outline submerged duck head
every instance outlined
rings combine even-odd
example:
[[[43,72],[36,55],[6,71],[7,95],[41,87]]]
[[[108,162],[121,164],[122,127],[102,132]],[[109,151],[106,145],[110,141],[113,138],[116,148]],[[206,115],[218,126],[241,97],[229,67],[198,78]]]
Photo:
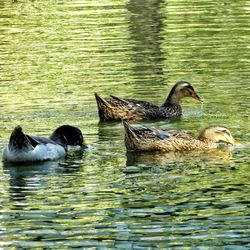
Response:
[[[85,142],[84,141],[82,133],[80,129],[76,127],[68,125],[64,125],[59,127],[58,127],[52,134],[50,137],[52,140],[60,144],[66,145],[77,146],[77,145],[82,146],[86,146]]]
[[[188,82],[184,80],[180,80],[182,81],[179,81],[174,85],[169,94],[167,100],[168,103],[174,104],[178,104],[181,100],[182,99],[186,97],[191,97],[200,101],[202,101],[201,97],[197,94],[192,85]]]
[[[233,145],[239,145],[240,143],[235,140],[228,129],[222,126],[209,126],[202,131],[199,136],[198,139],[209,142],[217,143],[222,142]]]
[[[76,146],[77,145],[81,146],[85,146],[83,136],[79,128],[68,125],[64,125],[57,128],[52,134],[49,138],[45,137],[29,135],[23,133],[21,126],[16,126],[10,136],[9,143],[4,147],[3,154],[3,162],[9,162],[18,163],[39,161],[52,160],[56,160],[61,158],[65,156],[68,150],[68,145]]]

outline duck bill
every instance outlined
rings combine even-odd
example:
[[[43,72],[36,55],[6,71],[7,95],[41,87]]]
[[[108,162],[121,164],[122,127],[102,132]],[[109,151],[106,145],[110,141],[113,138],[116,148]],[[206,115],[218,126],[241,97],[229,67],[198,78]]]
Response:
[[[232,145],[237,146],[242,145],[237,141],[235,139]]]
[[[230,140],[228,140],[228,143],[234,146],[238,146],[241,145],[238,141],[233,138],[230,138]]]
[[[80,145],[81,148],[83,148],[87,147],[87,144],[85,140],[83,140],[83,141]]]
[[[203,99],[195,92],[193,92],[191,96],[193,98],[200,101],[201,102],[203,102]]]

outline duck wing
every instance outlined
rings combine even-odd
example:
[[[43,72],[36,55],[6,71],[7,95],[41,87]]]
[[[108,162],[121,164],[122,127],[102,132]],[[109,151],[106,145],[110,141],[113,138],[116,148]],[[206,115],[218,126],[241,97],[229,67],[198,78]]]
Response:
[[[158,140],[163,140],[176,139],[189,140],[193,140],[194,138],[190,135],[183,131],[171,130],[167,130],[157,129],[153,127],[148,127],[144,126],[139,128],[133,127],[134,131],[135,134],[140,138]]]
[[[180,139],[187,140],[189,140],[194,139],[192,135],[184,131],[168,130],[167,132],[173,137]]]
[[[124,103],[129,104],[132,105],[130,104],[146,109],[159,109],[159,106],[156,105],[152,103],[144,101],[128,98],[121,98],[111,95],[111,98],[114,100],[119,101],[123,103],[126,102]]]
[[[162,140],[169,139],[171,136],[171,134],[170,134],[166,131],[158,129],[152,127],[152,128],[144,126],[142,127],[135,127],[129,126],[130,130],[135,134],[138,139],[147,139],[158,140]]]
[[[22,150],[27,151],[32,150],[38,145],[44,144],[44,145],[49,143],[52,144],[56,144],[54,141],[48,138],[43,137],[35,136],[28,135],[23,133],[22,128],[19,126],[17,126],[13,131],[10,137],[8,147],[12,150]]]
[[[35,136],[26,135],[30,141],[34,148],[36,145],[43,144],[56,144],[56,142],[50,139],[45,137]]]
[[[152,128],[144,127],[142,129],[144,134],[146,135],[144,136],[148,139],[165,140],[167,140],[174,136],[166,130],[157,129],[153,127]]]

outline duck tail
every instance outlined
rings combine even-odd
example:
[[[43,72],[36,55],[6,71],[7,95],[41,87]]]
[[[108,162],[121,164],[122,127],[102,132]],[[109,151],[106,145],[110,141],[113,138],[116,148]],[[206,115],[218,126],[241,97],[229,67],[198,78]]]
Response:
[[[101,107],[105,106],[106,108],[106,106],[110,106],[108,102],[103,98],[96,93],[95,94],[96,101],[99,109],[99,107]]]
[[[125,144],[127,149],[130,150],[134,150],[135,148],[135,146],[138,142],[138,137],[136,131],[136,129],[129,125],[129,124],[126,120],[122,120],[124,126],[125,132]]]
[[[95,92],[95,96],[97,104],[99,116],[101,120],[107,120],[108,115],[106,114],[110,109],[111,111],[111,107],[108,101],[103,98],[96,93]]]
[[[10,137],[8,146],[11,151],[19,150],[23,150],[27,151],[33,149],[32,143],[31,142],[28,137],[23,132],[21,126],[16,126],[18,127],[15,127]]]

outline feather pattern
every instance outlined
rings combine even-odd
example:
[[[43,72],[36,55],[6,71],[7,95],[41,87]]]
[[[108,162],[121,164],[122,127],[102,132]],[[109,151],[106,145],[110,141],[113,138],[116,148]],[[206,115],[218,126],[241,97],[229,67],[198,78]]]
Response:
[[[125,129],[125,145],[127,150],[138,151],[164,151],[162,152],[179,151],[204,150],[218,147],[217,143],[221,141],[229,144],[236,145],[238,144],[234,139],[227,128],[226,131],[228,132],[220,132],[222,127],[218,126],[211,126],[207,128],[201,133],[197,139],[186,133],[187,132],[172,130],[163,130],[154,128],[142,127],[133,127],[129,125],[126,121],[122,121]]]
[[[182,109],[180,103],[181,100],[186,97],[191,97],[200,100],[200,98],[194,90],[191,84],[185,81],[179,81],[174,85],[169,94],[165,102],[160,106],[154,104],[149,102],[134,99],[130,99],[122,98],[111,95],[110,98],[105,99],[96,93],[95,94],[100,120],[119,120],[123,119],[130,120],[153,119],[158,119],[167,118],[167,119],[180,117],[182,113]]]

